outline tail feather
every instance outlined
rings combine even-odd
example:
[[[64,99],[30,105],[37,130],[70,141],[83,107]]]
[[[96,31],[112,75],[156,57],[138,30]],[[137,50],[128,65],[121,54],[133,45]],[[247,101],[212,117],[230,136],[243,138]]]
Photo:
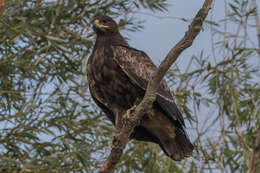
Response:
[[[194,148],[184,130],[179,128],[176,128],[175,132],[176,134],[175,138],[173,140],[169,140],[162,143],[160,145],[163,150],[167,156],[168,156],[174,160],[179,161],[187,157],[192,155],[192,152]]]

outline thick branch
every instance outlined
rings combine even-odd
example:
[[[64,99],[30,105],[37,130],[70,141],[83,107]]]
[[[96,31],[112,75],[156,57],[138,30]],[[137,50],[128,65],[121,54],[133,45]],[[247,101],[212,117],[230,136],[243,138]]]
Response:
[[[2,11],[3,12],[6,5],[7,0],[0,0],[0,16],[2,15]]]
[[[176,61],[179,56],[184,50],[192,45],[193,41],[200,31],[202,27],[203,22],[205,19],[210,9],[213,0],[205,0],[203,7],[199,11],[195,17],[190,25],[188,30],[185,35],[170,51],[164,60],[159,67],[155,74],[154,73],[152,79],[149,83],[144,97],[140,104],[136,107],[132,107],[131,116],[123,119],[123,127],[120,132],[120,134],[116,134],[113,138],[112,143],[112,148],[111,152],[102,169],[100,172],[103,173],[109,173],[113,171],[122,154],[129,137],[132,132],[134,128],[140,121],[147,110],[151,108],[154,101],[156,97],[156,93],[161,81],[168,70],[172,64]]]
[[[252,8],[255,8],[255,14],[256,28],[258,40],[258,53],[260,56],[260,23],[258,11],[257,6],[256,0],[252,0],[253,5],[254,7]]]

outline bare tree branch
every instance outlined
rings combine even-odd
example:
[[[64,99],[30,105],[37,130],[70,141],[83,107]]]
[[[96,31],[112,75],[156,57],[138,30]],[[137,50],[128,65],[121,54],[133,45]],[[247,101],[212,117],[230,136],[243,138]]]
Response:
[[[255,18],[256,26],[258,41],[258,53],[260,56],[260,23],[258,11],[257,6],[256,0],[252,0],[253,6],[254,9],[255,7]]]
[[[7,0],[0,0],[0,16],[2,15],[2,11],[3,12],[6,5]]]
[[[136,107],[132,107],[127,113],[122,120],[123,126],[119,134],[114,135],[112,141],[111,152],[109,156],[103,166],[99,173],[109,173],[113,171],[122,154],[125,147],[127,143],[128,139],[134,128],[140,121],[147,110],[151,108],[154,101],[156,97],[156,93],[161,81],[166,73],[170,67],[177,59],[182,52],[187,48],[191,46],[194,40],[199,33],[202,27],[202,25],[211,7],[213,0],[205,0],[202,8],[198,12],[190,25],[188,30],[185,35],[170,51],[153,76],[147,87],[146,93],[143,99],[140,104]]]

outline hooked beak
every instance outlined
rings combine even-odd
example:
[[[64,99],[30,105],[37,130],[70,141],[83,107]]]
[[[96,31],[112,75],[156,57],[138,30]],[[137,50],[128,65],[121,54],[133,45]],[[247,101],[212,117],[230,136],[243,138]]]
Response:
[[[105,29],[110,28],[110,27],[99,23],[101,22],[97,19],[96,19],[93,24],[93,27],[96,28],[103,29],[104,28]]]

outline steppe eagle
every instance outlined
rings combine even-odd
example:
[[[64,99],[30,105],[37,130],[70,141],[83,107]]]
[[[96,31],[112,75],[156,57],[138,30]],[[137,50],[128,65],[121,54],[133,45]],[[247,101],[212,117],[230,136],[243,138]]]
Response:
[[[118,26],[114,20],[107,16],[99,16],[94,18],[93,28],[97,36],[93,51],[88,60],[87,67],[88,80],[90,92],[94,100],[116,127],[116,128],[120,129],[117,125],[127,110],[141,101],[145,93],[147,85],[153,73],[157,68],[145,52],[141,51],[130,46],[122,36],[119,31]],[[134,130],[130,137],[137,140],[153,142],[159,144],[165,154],[174,160],[178,161],[191,155],[193,150],[193,146],[190,141],[185,131],[184,119],[173,100],[173,98],[165,80],[163,80],[160,85],[155,102],[153,104],[153,108],[144,117],[139,125]]]

